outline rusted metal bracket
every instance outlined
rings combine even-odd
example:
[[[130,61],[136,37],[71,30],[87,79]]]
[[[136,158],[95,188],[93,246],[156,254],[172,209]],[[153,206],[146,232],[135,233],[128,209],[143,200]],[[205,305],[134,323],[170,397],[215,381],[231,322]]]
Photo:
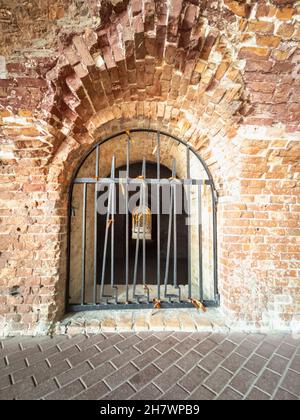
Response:
[[[200,311],[201,309],[204,312],[206,312],[206,308],[204,304],[198,300],[196,299],[190,299],[190,302],[194,305],[196,309]]]

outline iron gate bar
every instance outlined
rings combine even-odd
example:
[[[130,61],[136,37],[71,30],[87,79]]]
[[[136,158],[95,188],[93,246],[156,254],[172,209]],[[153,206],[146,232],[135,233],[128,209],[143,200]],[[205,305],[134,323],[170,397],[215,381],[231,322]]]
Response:
[[[127,138],[126,157],[126,179],[125,196],[126,205],[125,203],[126,209],[125,208],[126,214],[126,250],[125,248],[126,254],[125,272],[126,292],[126,296],[125,300],[127,305],[129,302],[129,202],[128,204],[129,196],[128,187],[129,173],[130,151],[130,138],[128,134]]]
[[[84,184],[84,196],[85,216],[84,216],[82,245],[85,249],[86,235],[86,211],[87,189],[87,184],[109,184],[109,196],[111,201],[112,190],[118,182],[121,186],[125,183],[128,197],[128,185],[133,184],[140,185],[140,180],[129,179],[129,168],[130,156],[129,152],[130,142],[130,134],[124,130],[123,132],[110,136],[99,142],[83,157],[77,171],[74,176],[71,185],[78,184]],[[157,134],[157,179],[144,180],[144,184],[156,184],[157,188],[158,202],[157,241],[157,283],[158,291],[157,296],[160,301],[160,268],[161,264],[160,257],[160,186],[169,184],[173,193],[173,200],[176,195],[176,186],[171,182],[160,179],[160,156],[161,134],[183,145],[187,148],[187,179],[177,181],[187,186],[188,194],[188,206],[190,207],[190,193],[192,185],[198,185],[199,192],[202,185],[209,185],[212,193],[213,219],[214,286],[214,291],[215,299],[204,301],[202,295],[202,300],[205,306],[214,306],[219,305],[220,300],[218,292],[217,277],[218,270],[217,263],[217,195],[212,177],[205,162],[190,145],[181,139],[175,136],[162,131],[150,129],[132,129],[131,133],[139,133],[144,132]],[[96,166],[96,174],[95,178],[77,178],[77,175],[85,159],[96,149],[96,156],[99,152],[101,145],[115,138],[125,134],[128,136],[127,161],[127,173],[126,180],[113,177],[99,179],[99,173]],[[190,153],[193,153],[201,163],[209,179],[203,180],[190,179]],[[77,308],[82,306],[86,309],[92,306],[105,309],[101,303],[97,304],[97,299],[95,299],[95,274],[97,271],[97,261],[94,261],[94,301],[95,305],[85,304],[85,280],[86,250],[82,251],[82,257],[84,268],[82,271],[82,281],[84,284],[81,295],[81,301],[84,305],[75,305]],[[128,244],[129,238],[129,215],[127,210],[126,249],[126,294],[128,298],[129,278],[129,248]],[[68,274],[67,283],[69,288],[70,280],[70,260],[71,252],[70,248],[71,240],[70,234],[71,230],[71,223],[69,218],[68,229]],[[191,228],[189,223],[189,294],[191,298]],[[71,199],[74,189],[70,187],[69,216],[71,219]],[[97,241],[97,234],[94,243],[94,257],[96,253]],[[116,303],[119,309],[122,305],[118,303],[117,294],[117,287],[115,287],[116,291]],[[175,253],[174,255],[174,273],[177,272]],[[102,295],[104,286],[102,274],[101,283]],[[198,292],[203,295],[203,282],[200,281],[200,289],[202,283],[202,290]],[[94,232],[96,232],[97,221],[95,220]],[[174,218],[176,218],[176,210],[174,205]],[[69,307],[74,310],[74,305],[70,305],[68,301]],[[113,288],[113,276],[111,276],[111,284]],[[106,302],[108,307],[114,304]],[[99,156],[95,164],[99,164]],[[95,206],[96,204],[96,190],[95,192]],[[174,233],[176,229],[174,221]],[[200,238],[202,242],[202,230]],[[105,297],[111,298],[114,296],[106,296]],[[128,206],[128,199],[126,199],[126,203]],[[112,236],[112,246],[114,241]],[[162,302],[162,307],[166,306]],[[190,215],[190,208],[188,211]],[[172,305],[174,308],[174,301]]]
[[[101,297],[104,297],[108,299],[110,298],[114,298],[114,296],[106,295],[104,295],[104,287],[106,267],[107,250],[108,244],[108,238],[110,226],[114,224],[110,218],[112,214],[112,205],[113,207],[112,201],[114,197],[113,194],[113,190],[115,186],[116,185],[112,184],[110,185],[109,186],[109,192],[108,203],[106,223],[105,237],[104,246],[103,258],[102,269],[101,285],[100,292],[100,300],[101,302]],[[111,172],[112,177],[115,173],[115,156],[114,155],[112,159]],[[113,289],[115,289],[115,294],[116,304],[117,302],[117,288],[113,288],[113,282],[111,285]],[[112,237],[112,233],[111,236],[111,243],[113,243]],[[112,276],[111,279],[112,281]]]
[[[98,192],[98,183],[96,183],[95,186],[94,208],[94,297],[93,295],[94,300],[94,304],[97,304],[97,268],[98,263],[97,265],[98,236],[98,214],[97,210]],[[98,180],[99,176],[99,145],[96,149],[96,156],[95,171],[95,175]]]
[[[204,299],[203,292],[203,258],[202,227],[202,188],[200,184],[198,187],[198,229],[199,249],[199,298],[200,302],[203,302],[203,297]]]
[[[157,298],[160,303],[160,292],[161,274],[160,269],[161,271],[161,260],[160,262],[161,254],[161,245],[160,230],[161,226],[160,211],[160,205],[161,207],[160,198],[160,182],[161,176],[160,174],[161,148],[160,133],[161,132],[157,131],[157,182],[158,180],[157,189]]]
[[[191,219],[190,221],[191,216],[191,212],[190,193],[190,187],[191,186],[187,185],[187,204],[188,212],[187,210],[189,220],[188,223],[188,299],[191,299],[192,295],[191,273]],[[186,152],[187,168],[187,178],[190,179],[190,150],[188,145],[187,148]]]
[[[82,278],[81,299],[81,303],[83,306],[85,299],[85,289],[86,269],[86,214],[87,194],[87,184],[84,184],[83,189],[83,200],[82,221]]]

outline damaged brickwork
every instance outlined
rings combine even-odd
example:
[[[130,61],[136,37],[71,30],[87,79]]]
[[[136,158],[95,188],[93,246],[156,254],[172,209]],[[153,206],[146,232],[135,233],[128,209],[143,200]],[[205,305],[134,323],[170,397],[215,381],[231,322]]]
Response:
[[[68,191],[72,176],[83,154],[103,137],[128,128],[144,127],[159,128],[179,136],[190,143],[207,163],[216,183],[219,197],[218,212],[219,278],[222,311],[243,328],[298,328],[300,323],[300,240],[300,182],[299,169],[300,147],[300,2],[281,0],[266,1],[134,0],[76,0],[28,1],[0,0],[0,108],[1,170],[0,199],[0,328],[7,334],[45,333],[63,315],[65,307]]]

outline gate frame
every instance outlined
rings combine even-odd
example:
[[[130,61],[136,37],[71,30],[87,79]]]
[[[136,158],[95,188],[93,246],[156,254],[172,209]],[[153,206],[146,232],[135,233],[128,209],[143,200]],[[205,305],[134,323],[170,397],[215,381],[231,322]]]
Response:
[[[120,136],[125,135],[130,136],[130,133],[157,133],[158,155],[157,161],[158,175],[157,180],[160,180],[160,135],[165,136],[185,146],[187,151],[187,179],[191,179],[189,172],[189,153],[193,153],[200,162],[207,175],[208,179],[204,183],[210,186],[212,196],[213,238],[213,261],[214,267],[213,271],[214,285],[214,300],[204,300],[202,303],[207,307],[220,307],[220,295],[218,289],[218,253],[217,230],[217,214],[218,196],[212,176],[206,163],[193,147],[184,140],[174,135],[168,133],[164,131],[147,128],[137,128],[135,129],[125,130],[104,138],[92,146],[90,150],[85,153],[79,162],[76,170],[71,179],[68,194],[68,217],[67,240],[67,274],[65,304],[65,313],[74,312],[98,310],[103,310],[146,309],[150,309],[156,306],[155,302],[143,303],[127,303],[87,304],[69,304],[71,256],[71,226],[73,189],[75,184],[82,183],[84,186],[83,193],[86,199],[86,188],[88,184],[83,181],[88,180],[95,184],[101,179],[99,176],[99,148],[104,144]],[[96,154],[96,163],[95,168],[96,176],[93,178],[82,178],[83,182],[75,182],[79,171],[84,163],[95,150]],[[159,306],[163,309],[166,308],[181,308],[194,307],[194,303],[184,302],[160,302]],[[129,158],[127,152],[127,164]],[[157,286],[163,284],[158,282]],[[161,298],[158,293],[158,300]]]

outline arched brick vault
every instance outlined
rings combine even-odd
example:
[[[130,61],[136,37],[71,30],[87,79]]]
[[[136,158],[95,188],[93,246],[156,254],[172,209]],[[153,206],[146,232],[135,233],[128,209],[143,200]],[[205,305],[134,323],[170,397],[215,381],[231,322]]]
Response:
[[[215,180],[220,197],[219,212],[219,274],[223,308],[238,320],[249,324],[264,325],[291,323],[300,311],[298,276],[299,272],[299,144],[299,11],[293,2],[281,0],[267,1],[136,1],[89,1],[89,17],[80,23],[79,29],[62,30],[53,52],[54,61],[39,55],[28,58],[32,66],[24,66],[15,56],[11,62],[7,59],[4,79],[0,79],[0,134],[2,142],[1,171],[4,188],[1,204],[1,236],[4,244],[1,256],[0,323],[14,330],[31,329],[38,320],[41,325],[60,316],[63,310],[66,263],[67,193],[73,173],[81,157],[99,139],[127,128],[145,126],[167,130],[190,142],[207,162]],[[13,297],[8,293],[16,285],[20,293]],[[70,18],[63,5],[66,22]],[[90,16],[98,16],[95,26]]]

